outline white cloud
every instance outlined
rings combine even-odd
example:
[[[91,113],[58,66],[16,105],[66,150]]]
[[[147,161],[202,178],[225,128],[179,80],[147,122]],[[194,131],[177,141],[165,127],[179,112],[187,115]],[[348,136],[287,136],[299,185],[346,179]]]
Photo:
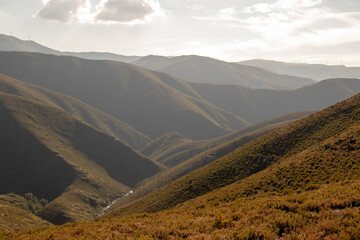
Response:
[[[98,7],[98,12],[95,17],[96,20],[102,21],[121,22],[121,23],[126,22],[130,22],[140,20],[144,20],[148,18],[152,15],[161,10],[160,6],[158,1],[148,0],[103,0]]]
[[[42,0],[44,6],[37,14],[39,17],[65,23],[71,23],[75,22],[86,23],[114,23],[133,24],[145,22],[150,20],[151,16],[162,13],[162,10],[158,1],[156,0],[102,0],[93,8],[90,0]],[[96,9],[92,11],[91,9]]]
[[[88,14],[88,11],[91,5],[90,0],[47,0],[43,1],[44,7],[38,11],[37,16],[43,18],[53,20],[66,23],[80,21],[84,15]]]

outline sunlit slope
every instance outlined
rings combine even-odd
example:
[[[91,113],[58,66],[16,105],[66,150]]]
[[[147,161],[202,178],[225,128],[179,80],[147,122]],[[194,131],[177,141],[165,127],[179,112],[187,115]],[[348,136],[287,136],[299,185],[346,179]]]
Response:
[[[241,147],[229,154],[207,165],[180,178],[142,198],[128,205],[113,211],[112,216],[120,214],[138,212],[154,212],[175,206],[177,204],[196,197],[249,176],[266,168],[279,161],[283,158],[292,156],[311,147],[317,143],[340,133],[354,125],[359,124],[360,114],[360,95],[358,95],[310,116],[297,121],[257,139]]]
[[[57,91],[76,98],[127,123],[151,138],[155,138],[172,131],[176,131],[184,136],[196,139],[202,139],[220,136],[230,131],[242,128],[248,125],[248,122],[238,116],[223,110],[201,99],[185,94],[166,84],[164,78],[173,79],[168,75],[154,72],[124,63],[105,61],[93,61],[70,57],[55,56],[33,53],[0,52],[0,73],[46,88]],[[185,87],[180,80],[172,79],[179,82],[178,86]]]
[[[133,64],[153,70],[167,73],[190,82],[218,84],[225,85],[229,84],[259,89],[294,89],[303,87],[315,83],[313,80],[309,79],[286,75],[282,75],[267,71],[263,69],[234,63],[230,63],[206,57],[192,55],[190,56],[169,57],[153,56],[146,56],[132,63]]]
[[[152,214],[147,213],[130,215],[59,227],[51,227],[38,230],[18,232],[3,235],[5,239],[47,239],[50,234],[53,239],[72,238],[76,233],[76,237],[123,238],[165,239],[169,238],[210,239],[222,238],[227,239],[299,239],[303,240],[312,239],[359,239],[360,235],[359,221],[360,191],[360,125],[359,96],[325,111],[331,111],[335,113],[327,116],[333,121],[332,137],[316,141],[307,148],[295,154],[288,154],[279,161],[266,169],[236,182],[181,204],[171,209]],[[338,114],[344,116],[343,123],[348,122],[344,128],[334,123],[340,120],[334,116]],[[316,121],[313,116],[306,119]],[[315,115],[321,118],[323,112]],[[300,120],[293,127],[302,124]],[[319,137],[324,132],[317,132]],[[286,131],[287,126],[281,130]]]
[[[132,148],[84,123],[61,109],[52,107],[30,99],[7,94],[0,92],[0,109],[1,131],[0,144],[2,151],[0,151],[0,193],[8,193],[12,192],[22,195],[26,193],[32,193],[39,198],[44,198],[50,202],[40,214],[44,218],[54,223],[62,223],[68,221],[77,221],[92,218],[106,205],[114,199],[121,196],[129,190],[128,186],[133,186],[138,182],[161,171],[163,167],[131,149]]]
[[[140,149],[150,142],[149,138],[127,124],[119,120],[112,116],[94,108],[74,98],[43,88],[0,74],[0,91],[7,93],[30,98],[55,107],[59,107],[68,112],[78,117],[82,120],[104,132],[121,140],[127,143],[135,149]]]
[[[195,141],[188,143],[184,143],[180,145],[175,144],[172,148],[182,149],[182,146],[186,145],[188,149],[176,154],[171,158],[178,164],[145,180],[139,183],[133,191],[134,192],[116,202],[116,203],[113,207],[115,208],[135,200],[185,175],[190,172],[202,167],[214,161],[219,158],[228,154],[245,144],[272,131],[303,117],[308,116],[311,112],[299,112],[301,113],[289,114],[278,118],[254,125],[219,138],[202,141]]]

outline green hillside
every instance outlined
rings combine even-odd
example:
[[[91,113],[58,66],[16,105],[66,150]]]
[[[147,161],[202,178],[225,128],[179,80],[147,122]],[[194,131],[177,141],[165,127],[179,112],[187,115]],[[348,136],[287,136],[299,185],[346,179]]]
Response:
[[[238,86],[232,86],[204,84],[199,84],[191,83],[191,85],[199,94],[202,97],[211,103],[226,110],[243,117],[252,123],[261,122],[265,120],[277,117],[288,113],[307,110],[308,111],[318,111],[350,97],[360,92],[360,79],[329,79],[310,86],[295,90],[289,91],[282,91],[259,89],[251,89]]]
[[[5,201],[0,200],[0,231],[8,231],[6,232],[12,231],[37,228],[51,225],[50,223],[36,216],[30,212],[15,206]]]
[[[125,142],[134,148],[139,149],[143,147],[151,141],[150,138],[141,133],[127,124],[106,113],[100,111],[74,98],[30,84],[0,74],[0,91],[7,93],[30,98],[55,107],[59,107],[68,112],[76,116],[82,120],[104,132],[109,135],[116,137]]]
[[[166,73],[190,82],[229,85],[229,84],[259,89],[281,89],[286,90],[299,88],[316,83],[312,80],[307,78],[303,78],[286,75],[282,75],[267,71],[263,69],[234,63],[230,63],[206,57],[192,55],[190,56],[169,57],[153,56],[147,56],[131,63],[142,67]]]
[[[52,90],[74,97],[127,123],[151,138],[157,138],[171,131],[175,131],[186,137],[194,139],[203,139],[220,136],[232,130],[240,129],[248,125],[247,121],[229,112],[223,110],[201,99],[183,93],[164,83],[166,78],[179,82],[178,87],[183,86],[183,91],[185,86],[182,81],[162,73],[157,73],[124,63],[105,61],[93,61],[70,57],[48,55],[32,53],[0,52],[0,73]]]
[[[53,239],[74,238],[113,238],[124,239],[128,238],[151,239],[280,239],[288,240],[293,239],[305,240],[310,239],[359,239],[360,235],[359,221],[360,188],[360,94],[346,101],[275,131],[235,151],[239,158],[248,145],[257,148],[266,148],[271,153],[284,152],[282,146],[287,145],[291,149],[280,157],[278,161],[267,168],[229,185],[188,201],[168,210],[155,213],[145,213],[100,219],[96,221],[58,227],[50,227],[39,230],[6,233],[2,233],[3,239],[47,239],[50,235]],[[273,144],[267,140],[285,139],[281,145],[278,140]],[[226,162],[226,158],[234,157],[231,153],[221,161]],[[320,121],[326,122],[316,128]],[[196,186],[189,184],[188,188]]]
[[[161,171],[164,167],[132,150],[132,148],[84,123],[61,109],[52,107],[30,99],[4,93],[0,93],[0,144],[2,151],[0,151],[0,193],[15,193],[21,195],[31,193],[39,199],[45,199],[50,202],[39,212],[40,216],[54,223],[63,223],[69,221],[79,221],[93,218],[104,207],[116,198],[120,197],[138,182]]]
[[[173,156],[174,159],[182,159],[176,161],[178,164],[168,169],[140,182],[135,188],[132,193],[116,202],[112,207],[113,208],[118,207],[135,200],[179,178],[220,158],[235,150],[241,146],[254,140],[257,138],[298,119],[309,115],[311,112],[298,112],[300,113],[290,114],[245,128],[245,129],[237,131],[219,138],[201,141],[194,141],[189,143],[185,143],[188,149]],[[180,158],[183,156],[188,156],[188,158]],[[173,146],[175,149],[178,145]],[[183,147],[179,147],[181,150]]]
[[[178,179],[140,199],[126,206],[117,209],[110,214],[113,216],[126,213],[143,212],[154,212],[175,206],[177,204],[204,194],[218,188],[225,186],[263,170],[275,163],[286,157],[290,157],[303,151],[315,144],[342,132],[354,125],[358,125],[360,120],[360,94],[347,100],[339,103],[324,110],[283,127],[253,141],[241,147],[227,155],[213,162]]]
[[[279,124],[285,124],[296,119],[309,115],[314,112],[296,112],[298,113],[287,114],[277,118],[258,123],[237,131],[225,135],[221,137],[205,140],[193,140],[187,139],[176,133],[170,133],[154,140],[141,150],[143,154],[148,156],[152,159],[169,167],[173,167],[198,154],[214,147],[243,136],[246,134],[251,134],[260,130],[267,130]]]

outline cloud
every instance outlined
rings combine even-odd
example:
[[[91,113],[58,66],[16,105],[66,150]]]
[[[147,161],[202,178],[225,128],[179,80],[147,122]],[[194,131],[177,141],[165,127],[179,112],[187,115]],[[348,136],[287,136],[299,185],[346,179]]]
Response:
[[[104,0],[99,4],[98,11],[95,17],[96,20],[104,21],[121,22],[130,22],[138,20],[144,20],[148,17],[155,13],[156,10],[160,8],[158,1],[131,0]]]
[[[68,23],[80,22],[81,23],[110,23],[135,24],[149,21],[153,15],[162,13],[162,10],[158,1],[156,0],[102,0],[93,8],[90,0],[43,0],[44,5],[37,14],[37,16],[46,19],[54,20],[59,22]]]
[[[53,20],[66,23],[73,22],[81,20],[82,16],[87,12],[91,5],[90,0],[48,0],[43,2],[44,6],[36,15],[42,18]]]

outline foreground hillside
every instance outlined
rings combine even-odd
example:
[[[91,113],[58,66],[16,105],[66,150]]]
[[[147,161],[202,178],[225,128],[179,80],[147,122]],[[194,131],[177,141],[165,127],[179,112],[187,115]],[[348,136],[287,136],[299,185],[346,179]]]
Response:
[[[206,57],[196,56],[192,56],[167,57],[155,56],[147,56],[131,63],[149,69],[167,73],[190,82],[229,85],[237,85],[251,88],[262,89],[296,89],[316,83],[313,80],[309,79],[285,75],[276,74],[259,68],[233,63],[226,62]]]
[[[128,205],[117,209],[109,214],[114,215],[138,212],[154,212],[175,206],[175,205],[204,194],[213,190],[235,182],[258,172],[285,158],[293,156],[311,147],[315,144],[332,137],[344,131],[354,125],[358,125],[360,120],[360,95],[358,95],[310,116],[297,121],[257,139],[243,146],[223,157],[170,183],[159,189]]]
[[[125,63],[106,61],[94,61],[71,57],[57,56],[34,53],[0,52],[0,73],[16,78],[20,80],[74,97],[86,103],[123,121],[151,138],[155,138],[172,131],[176,131],[184,136],[194,139],[203,139],[221,136],[232,130],[240,129],[249,125],[247,121],[236,115],[219,108],[200,98],[190,96],[191,88],[185,93],[178,90],[164,83],[170,81],[185,90],[186,85],[183,81],[166,74],[154,72]]]
[[[280,136],[286,132],[298,133],[290,138],[286,138],[286,144],[290,145],[304,133],[295,130],[305,130],[301,126],[314,133],[303,136],[302,140],[307,147],[301,149],[293,150],[294,154],[289,152],[273,165],[266,169],[229,185],[179,205],[171,209],[155,213],[144,213],[111,218],[107,219],[103,218],[96,221],[22,232],[2,233],[1,237],[5,239],[48,239],[81,238],[96,239],[117,238],[176,239],[180,238],[197,239],[310,239],[360,239],[360,233],[359,223],[360,189],[360,94],[354,98],[287,126],[262,138],[262,142],[275,134]],[[326,124],[315,131],[310,126],[324,117],[328,119]],[[281,152],[281,146],[273,145],[263,145],[277,150]],[[261,144],[256,141],[250,144]],[[346,123],[343,127],[339,122]]]
[[[136,149],[140,149],[150,142],[150,138],[141,133],[129,125],[119,120],[112,116],[94,108],[74,98],[27,83],[4,75],[0,75],[0,91],[10,94],[30,98],[55,107],[59,107],[68,112],[78,117],[85,122],[104,132],[109,135],[116,137]]]
[[[113,200],[124,195],[132,187],[138,182],[163,170],[163,166],[134,151],[132,148],[84,123],[61,109],[52,107],[30,99],[7,94],[0,92],[0,144],[1,148],[0,155],[0,194],[13,193],[21,195],[31,193],[38,198],[47,200],[49,203],[37,214],[53,223],[63,223],[69,221],[80,221],[86,219],[91,219]]]

